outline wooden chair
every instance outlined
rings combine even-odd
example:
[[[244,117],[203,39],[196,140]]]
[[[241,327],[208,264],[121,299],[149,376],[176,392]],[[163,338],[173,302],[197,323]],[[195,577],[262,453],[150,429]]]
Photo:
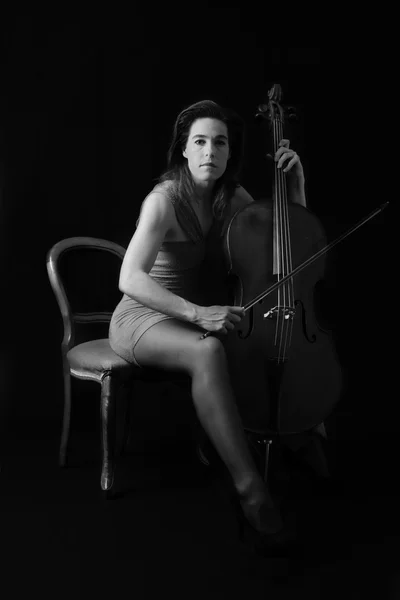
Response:
[[[133,380],[171,382],[188,385],[189,378],[180,374],[171,374],[155,369],[140,369],[122,359],[111,349],[108,338],[108,329],[113,310],[121,296],[118,287],[118,277],[125,250],[122,246],[107,240],[89,237],[72,237],[60,241],[51,248],[47,255],[47,269],[50,283],[56,297],[63,321],[64,333],[61,346],[64,386],[64,406],[59,457],[59,463],[62,467],[66,465],[71,416],[71,377],[94,381],[101,385],[101,394],[100,398],[102,459],[100,484],[103,491],[110,492],[113,485],[116,453],[116,405],[118,393],[124,387],[129,389]],[[113,290],[108,308],[93,311],[95,303],[92,298],[97,283],[98,288],[97,293],[99,304],[105,304],[102,291]],[[87,273],[88,278],[80,278],[75,273],[77,265]],[[93,266],[95,253],[99,264],[97,271]],[[128,428],[126,425],[124,440],[126,445]],[[83,302],[83,311],[78,305]]]
[[[104,334],[108,327],[113,312],[101,310],[94,312],[87,310],[79,312],[72,308],[65,286],[65,274],[70,280],[74,277],[68,261],[90,251],[113,255],[118,259],[117,264],[121,263],[126,250],[118,244],[105,240],[87,237],[74,237],[59,241],[49,251],[47,257],[47,268],[49,279],[60,309],[63,321],[64,335],[61,346],[64,386],[64,407],[59,458],[59,465],[65,467],[70,430],[71,410],[71,377],[98,382],[101,386],[101,429],[102,453],[101,488],[105,491],[110,490],[113,484],[114,472],[115,418],[115,398],[119,387],[132,376],[132,366],[112,351],[107,337],[98,338],[93,331],[95,325],[103,324]],[[109,287],[112,283],[104,273],[101,278],[102,285]],[[82,336],[82,329],[89,331]],[[62,263],[65,268],[62,275]],[[75,283],[81,285],[81,281]]]

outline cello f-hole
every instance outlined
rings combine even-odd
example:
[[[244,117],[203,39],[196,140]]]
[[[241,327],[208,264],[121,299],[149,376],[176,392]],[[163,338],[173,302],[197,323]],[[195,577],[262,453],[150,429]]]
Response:
[[[301,309],[302,322],[303,330],[305,337],[309,343],[315,343],[316,341],[316,337],[315,333],[311,335],[311,338],[309,335],[307,329],[308,329],[307,324],[307,320],[305,311],[303,303],[299,300],[295,300],[295,306],[296,306],[300,305]]]

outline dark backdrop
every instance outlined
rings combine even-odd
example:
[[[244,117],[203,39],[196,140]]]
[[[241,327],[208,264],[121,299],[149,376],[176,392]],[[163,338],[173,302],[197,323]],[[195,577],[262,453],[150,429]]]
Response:
[[[322,220],[330,240],[377,207],[382,201],[373,185],[383,164],[371,159],[370,146],[373,124],[364,104],[365,77],[371,85],[379,69],[370,55],[331,47],[320,48],[274,47],[267,44],[264,25],[250,9],[231,9],[231,13],[213,8],[212,17],[199,21],[188,19],[182,28],[175,14],[133,15],[128,19],[115,13],[94,17],[55,17],[35,14],[2,21],[1,134],[1,165],[2,369],[1,423],[3,432],[18,431],[22,423],[58,429],[60,424],[62,401],[60,346],[62,331],[60,314],[47,279],[45,262],[47,250],[61,238],[79,235],[104,237],[126,246],[131,238],[141,202],[164,165],[175,114],[188,104],[207,97],[235,109],[245,119],[248,129],[242,184],[256,197],[264,196],[269,189],[268,169],[263,154],[263,133],[254,120],[254,112],[273,82],[282,83],[285,103],[297,105],[301,119],[291,134],[292,145],[300,153],[306,174],[309,207]],[[388,393],[386,365],[389,339],[387,276],[389,272],[388,224],[391,207],[336,249],[329,260],[330,311],[339,354],[347,374],[346,394],[341,405],[341,435],[364,436],[397,431],[395,408]]]

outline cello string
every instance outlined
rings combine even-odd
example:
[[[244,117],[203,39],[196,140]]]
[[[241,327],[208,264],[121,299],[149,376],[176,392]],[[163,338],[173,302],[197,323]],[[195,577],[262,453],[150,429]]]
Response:
[[[275,178],[277,194],[277,224],[279,233],[277,237],[279,241],[277,252],[279,258],[278,281],[284,276],[283,270],[284,266],[283,257],[283,234],[282,205],[282,184],[277,163],[275,163]],[[276,327],[275,345],[278,345],[278,362],[280,362],[281,358],[282,345],[285,325],[285,320],[281,314],[281,306],[285,306],[286,294],[285,284],[281,288],[281,293],[278,297],[277,328]],[[274,119],[274,151],[277,152],[279,145],[279,131],[277,119]]]
[[[278,182],[279,198],[278,197],[279,207],[279,223],[280,233],[279,238],[280,244],[279,248],[280,262],[280,275],[282,278],[285,274],[285,239],[286,235],[284,217],[285,213],[284,192],[285,187],[281,169],[276,166],[276,178]],[[287,328],[285,318],[281,311],[281,308],[286,306],[287,287],[285,283],[282,287],[282,303],[279,304],[278,308],[278,312],[280,319],[280,334],[278,358],[279,363],[282,358],[282,348],[284,344],[285,334]],[[279,143],[282,138],[282,129],[280,125],[281,122],[279,118],[275,122],[275,129],[276,151],[279,147]]]
[[[281,181],[282,197],[282,227],[283,231],[282,250],[283,275],[285,276],[290,272],[289,267],[289,252],[290,236],[288,216],[287,189],[287,183],[286,174],[281,167],[279,175]],[[287,352],[288,336],[290,328],[285,312],[291,301],[290,294],[290,287],[286,282],[284,285],[285,292],[284,297],[285,298],[283,310],[283,323],[284,335],[282,336],[283,348],[281,353],[282,360],[285,360]],[[284,134],[283,129],[283,122],[281,118],[279,121],[279,136],[281,140]]]
[[[295,306],[295,298],[294,279],[292,276],[288,281],[288,286],[290,287],[291,293],[290,307],[294,312]],[[289,234],[289,272],[292,272],[293,268],[292,255],[291,241],[291,237]],[[290,331],[289,348],[290,348],[292,337],[294,322],[294,315],[290,317]],[[290,227],[290,224],[288,220],[288,227]]]
[[[282,170],[277,168],[277,177],[279,184],[279,202],[280,206],[279,215],[279,224],[281,232],[280,239],[280,246],[279,250],[281,258],[281,274],[283,278],[286,275],[285,270],[285,227],[284,216],[285,212],[284,199],[284,183],[282,177]],[[286,283],[282,287],[282,294],[283,298],[282,304],[279,308],[279,312],[281,319],[279,350],[278,358],[280,363],[282,356],[282,348],[285,335],[286,324],[284,314],[281,309],[285,310],[286,302],[286,290],[287,292]],[[279,119],[276,120],[277,138],[277,147],[279,147],[279,143],[282,137],[279,124]]]
[[[278,227],[279,219],[278,192],[278,184],[275,176],[274,197],[274,211],[273,215],[274,231],[274,253],[273,257],[275,270],[277,277],[278,283],[280,280],[280,262],[279,249],[280,245],[279,240],[279,225]],[[274,345],[276,346],[278,337],[279,325],[279,308],[275,324],[275,332]],[[273,122],[273,142],[274,154],[276,151],[276,141],[275,122]],[[280,304],[280,299],[281,291],[279,287],[279,291],[277,295],[278,308]]]
[[[284,173],[282,167],[279,170],[279,177],[281,182],[282,194],[282,226],[284,234],[283,233],[282,253],[283,273],[285,277],[289,273],[288,256],[288,244],[289,240],[288,215],[286,182],[286,173]],[[288,333],[289,330],[287,320],[285,317],[285,310],[290,301],[290,287],[285,283],[285,300],[283,310],[284,334],[282,337],[283,348],[282,357],[283,361],[286,357],[286,352]],[[283,125],[281,119],[279,122],[279,136],[281,140],[283,137]]]
[[[286,246],[285,245],[286,253],[286,268],[285,275],[289,274],[292,270],[292,256],[291,241],[288,202],[287,189],[287,174],[282,171],[282,176],[284,180],[284,188],[285,224],[286,234],[285,238]],[[293,319],[289,317],[286,322],[285,357],[287,356],[287,348],[289,348],[291,343],[293,327]],[[288,300],[287,307],[290,309],[294,308],[294,283],[293,278],[290,278],[287,283],[287,290]],[[283,137],[283,125],[281,122],[282,135]]]

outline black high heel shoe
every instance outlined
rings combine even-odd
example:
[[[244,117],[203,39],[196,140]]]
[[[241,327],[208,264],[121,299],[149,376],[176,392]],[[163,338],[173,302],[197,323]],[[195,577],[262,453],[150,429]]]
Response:
[[[285,525],[276,531],[271,531],[271,533],[261,532],[254,527],[245,515],[242,504],[238,495],[235,492],[231,497],[231,503],[235,512],[237,523],[237,531],[239,541],[261,556],[287,556],[293,552],[296,547],[296,542],[294,532],[289,530]]]

